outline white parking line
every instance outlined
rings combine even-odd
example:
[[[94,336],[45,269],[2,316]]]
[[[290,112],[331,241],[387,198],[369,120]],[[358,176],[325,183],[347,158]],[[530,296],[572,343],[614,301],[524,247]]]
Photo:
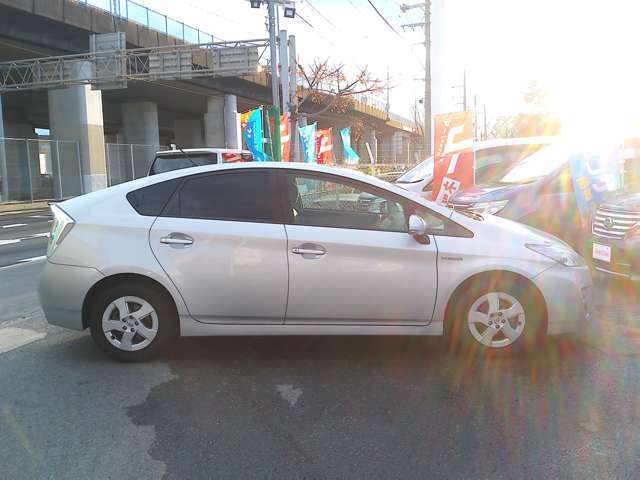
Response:
[[[0,354],[2,354],[44,338],[47,334],[44,332],[38,332],[34,330],[21,328],[7,327],[0,329]]]
[[[41,255],[43,256],[38,256],[20,260],[19,259],[18,263],[24,263],[36,261],[44,260],[47,258],[46,255]]]
[[[13,264],[0,267],[0,272],[11,270],[26,266],[35,263],[46,260],[46,255],[41,258],[35,257],[31,259],[27,259],[21,260],[16,263]]]
[[[0,246],[13,244],[18,243],[22,240],[18,239],[10,239],[8,240],[0,240]]]
[[[27,226],[27,224],[25,223],[20,223],[16,224],[4,225],[0,228],[6,229],[9,228],[14,228],[18,227]]]

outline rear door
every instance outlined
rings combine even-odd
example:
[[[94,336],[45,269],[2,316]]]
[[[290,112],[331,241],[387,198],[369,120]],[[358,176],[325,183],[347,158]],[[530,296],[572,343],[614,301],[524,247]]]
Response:
[[[182,295],[192,316],[203,323],[262,323],[283,324],[287,297],[288,277],[285,230],[281,216],[281,207],[274,174],[265,169],[242,170],[213,173],[187,177],[151,229],[150,242],[154,254]]]

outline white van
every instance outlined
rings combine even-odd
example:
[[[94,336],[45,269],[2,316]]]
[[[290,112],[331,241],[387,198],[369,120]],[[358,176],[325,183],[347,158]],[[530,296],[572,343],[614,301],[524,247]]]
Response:
[[[198,148],[196,149],[170,150],[157,152],[153,161],[149,169],[148,176],[189,167],[209,165],[223,163],[250,162],[254,160],[251,152],[247,150],[214,148]]]

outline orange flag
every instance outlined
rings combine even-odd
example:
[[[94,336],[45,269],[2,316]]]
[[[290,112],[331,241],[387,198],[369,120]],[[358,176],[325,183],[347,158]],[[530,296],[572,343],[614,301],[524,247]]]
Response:
[[[330,128],[328,129],[321,129],[317,130],[316,135],[316,156],[318,164],[332,165],[333,163],[332,129]]]

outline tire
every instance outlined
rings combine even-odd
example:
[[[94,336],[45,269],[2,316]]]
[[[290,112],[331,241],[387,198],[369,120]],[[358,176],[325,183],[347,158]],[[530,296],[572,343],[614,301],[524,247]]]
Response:
[[[178,319],[174,304],[165,294],[158,289],[141,283],[127,282],[109,287],[103,292],[97,295],[91,307],[89,323],[92,337],[97,344],[107,355],[120,362],[138,362],[150,360],[168,349],[179,335]]]
[[[461,291],[456,295],[451,309],[453,313],[448,320],[447,336],[450,350],[478,354],[486,356],[504,356],[532,352],[544,340],[545,310],[543,298],[532,285],[528,285],[521,279],[510,276],[482,277],[463,287]]]

